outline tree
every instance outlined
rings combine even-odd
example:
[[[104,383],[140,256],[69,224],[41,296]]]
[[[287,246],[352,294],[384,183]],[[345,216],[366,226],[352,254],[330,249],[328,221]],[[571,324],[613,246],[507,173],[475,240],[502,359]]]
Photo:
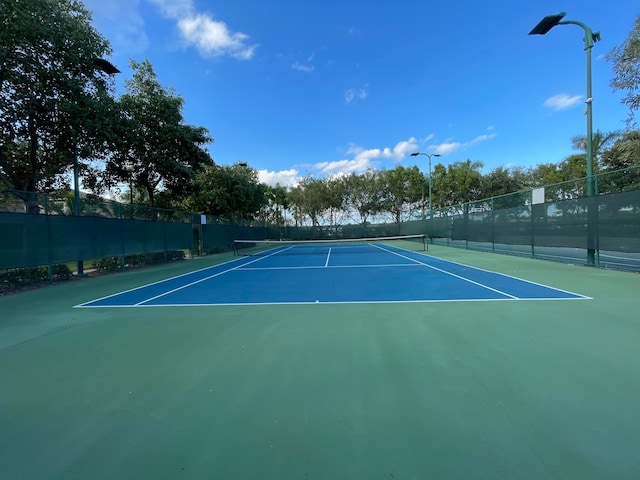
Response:
[[[395,223],[399,223],[409,217],[416,209],[421,207],[421,200],[424,192],[425,178],[416,165],[409,168],[398,166],[391,170],[383,170],[379,173],[381,177],[382,207],[381,211],[389,213]]]
[[[264,221],[271,222],[277,226],[286,225],[286,212],[290,204],[289,197],[289,193],[286,187],[278,184],[274,186],[265,185],[265,192]]]
[[[185,194],[185,189],[197,172],[202,171],[205,166],[211,166],[213,162],[203,146],[212,141],[205,127],[195,127],[184,124],[182,115],[183,99],[161,85],[149,61],[138,62],[131,60],[131,66],[135,74],[125,85],[127,91],[119,100],[119,113],[115,121],[114,129],[117,134],[112,145],[113,154],[107,162],[102,185],[96,184],[98,188],[110,187],[120,182],[128,181],[130,174],[134,185],[146,190],[151,206],[156,206],[155,196],[158,191],[167,189],[176,194]]]
[[[463,162],[456,162],[448,166],[447,170],[447,174],[449,186],[448,205],[460,204],[479,199],[480,195],[480,190],[481,170],[484,165],[480,162],[473,162],[469,159]]]
[[[298,207],[301,213],[309,217],[313,226],[319,226],[322,214],[326,210],[327,206],[326,190],[323,179],[317,179],[310,176],[306,176],[301,181],[297,188],[298,192],[293,196],[292,200],[298,202]]]
[[[509,195],[520,191],[530,185],[530,180],[531,176],[522,168],[515,168],[511,169],[500,166],[492,170],[486,175],[481,176],[480,181],[480,189],[479,198],[484,199],[494,198],[492,206],[493,209],[515,207],[523,205],[522,198],[518,195]],[[496,200],[495,197],[501,197]]]
[[[613,63],[613,70],[614,76],[610,83],[613,89],[627,92],[626,96],[622,98],[622,103],[626,104],[629,108],[628,124],[632,126],[636,124],[635,119],[635,113],[640,107],[640,15],[638,15],[627,39],[620,45],[613,48],[607,56],[607,59]]]
[[[286,212],[289,208],[290,204],[290,201],[287,187],[277,184],[273,189],[273,197],[275,206],[281,208],[282,223],[286,225]]]
[[[340,177],[326,179],[323,183],[324,185],[324,193],[325,211],[327,216],[328,224],[332,226],[337,226],[342,224],[346,213],[345,210],[345,186],[344,179]]]
[[[303,189],[299,184],[291,189],[288,193],[288,197],[290,204],[290,206],[296,227],[301,226],[304,222],[306,215],[303,210],[304,200],[304,194]]]
[[[602,163],[605,171],[616,172],[610,174],[602,175],[599,179],[598,185],[600,193],[614,193],[633,190],[640,188],[640,130],[633,130],[623,133],[612,147],[603,154],[602,159]]]
[[[356,214],[354,219],[363,225],[367,224],[369,218],[376,215],[381,212],[383,207],[382,202],[381,175],[377,172],[371,169],[363,174],[352,173],[343,179],[345,190],[345,208],[354,214]]]
[[[441,163],[437,163],[433,168],[431,173],[432,179],[432,208],[437,209],[442,208],[448,205],[448,194],[450,190],[447,175],[447,168]]]
[[[0,11],[0,114],[0,180],[10,188],[30,192],[35,192],[53,185],[58,177],[74,164],[74,150],[82,153],[95,142],[98,135],[102,108],[112,86],[107,76],[97,70],[94,61],[111,53],[109,43],[91,25],[91,15],[78,0],[22,0],[3,2]],[[25,194],[24,199],[30,212],[37,213],[38,207],[33,195]]]
[[[481,176],[480,183],[480,191],[479,196],[482,198],[489,198],[504,195],[518,191],[526,187],[525,176],[516,174],[523,169],[512,169],[500,166],[490,171],[488,174]]]
[[[616,139],[620,137],[621,133],[622,132],[616,131],[605,133],[598,130],[592,134],[592,149],[594,161],[594,172],[598,173],[600,169],[601,157],[604,152],[614,143]],[[571,142],[574,149],[584,152],[584,159],[585,169],[583,173],[578,175],[576,178],[586,176],[586,154],[587,150],[586,135],[577,135],[571,138]]]
[[[196,175],[192,188],[195,190],[191,198],[189,207],[193,210],[208,214],[231,218],[254,218],[266,203],[266,185],[259,183],[257,170],[238,164],[230,166],[207,166]]]

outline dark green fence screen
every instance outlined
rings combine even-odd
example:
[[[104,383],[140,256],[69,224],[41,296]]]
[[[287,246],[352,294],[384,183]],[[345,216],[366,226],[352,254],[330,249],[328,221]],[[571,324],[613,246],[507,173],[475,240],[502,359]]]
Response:
[[[399,223],[382,223],[361,225],[303,226],[275,226],[259,221],[237,220],[111,202],[95,198],[82,198],[79,217],[75,215],[73,197],[0,190],[0,269],[10,269],[187,249],[196,254],[231,251],[235,239],[290,240],[377,237],[401,235],[427,234],[433,243],[570,262],[584,263],[587,250],[597,252],[596,265],[640,271],[640,166],[596,176],[596,195],[586,197],[585,178],[569,182],[430,211],[428,218]]]
[[[2,225],[2,240],[0,240],[0,269],[27,267],[65,263],[77,261],[185,249],[192,249],[191,229],[191,223],[182,223],[118,219],[94,217],[76,217],[70,216],[17,214],[0,212],[0,225]]]

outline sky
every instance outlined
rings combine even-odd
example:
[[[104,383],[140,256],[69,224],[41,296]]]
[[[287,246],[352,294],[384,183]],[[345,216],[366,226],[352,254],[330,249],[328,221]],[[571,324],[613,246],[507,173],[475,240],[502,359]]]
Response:
[[[207,147],[216,163],[227,165],[244,162],[258,171],[263,183],[293,186],[305,175],[321,177],[415,165],[428,175],[428,156],[409,156],[414,151],[442,155],[431,159],[433,165],[465,161],[482,162],[484,174],[498,167],[532,167],[544,163],[557,163],[573,154],[571,137],[586,134],[586,60],[583,29],[576,25],[558,25],[544,36],[527,34],[545,15],[567,12],[565,20],[581,21],[602,37],[592,50],[593,128],[605,132],[624,129],[629,109],[620,102],[624,92],[611,90],[612,66],[605,56],[628,37],[640,6],[631,0],[579,0],[522,2],[511,0],[376,0],[267,0],[84,0],[85,7],[93,13],[93,26],[109,40],[114,54],[108,59],[123,72],[116,76],[116,96],[124,92],[124,82],[132,77],[129,60],[150,60],[160,83],[184,99],[184,123],[207,128],[215,141]]]

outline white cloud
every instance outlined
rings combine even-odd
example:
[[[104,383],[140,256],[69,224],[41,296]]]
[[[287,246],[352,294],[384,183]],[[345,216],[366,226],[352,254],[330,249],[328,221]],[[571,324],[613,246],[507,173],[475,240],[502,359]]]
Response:
[[[308,73],[313,71],[314,67],[312,66],[300,64],[299,62],[295,62],[292,66],[292,69]]]
[[[252,58],[258,45],[249,45],[247,41],[249,37],[243,33],[231,31],[224,22],[216,20],[208,13],[197,12],[193,4],[193,0],[146,0],[158,7],[163,16],[176,21],[176,25],[184,41],[189,45],[194,45],[202,56],[207,57],[228,55],[238,59],[245,60]]]
[[[544,106],[552,109],[557,111],[573,107],[579,104],[582,98],[581,95],[570,96],[566,94],[562,93],[562,94],[555,95],[549,98],[544,102]]]
[[[434,153],[442,155],[451,153],[462,148],[463,144],[459,142],[445,143],[447,142],[437,145],[429,147]]]
[[[194,13],[193,0],[147,0],[148,2],[157,6],[162,12],[164,16],[175,19],[191,15]]]
[[[353,172],[363,172],[372,167],[371,158],[365,155],[361,155],[351,160],[346,159],[328,162],[320,162],[314,165],[316,169],[325,174],[333,176],[339,176],[349,174]]]
[[[366,90],[366,86],[363,88],[351,88],[345,91],[344,96],[345,103],[348,104],[352,103],[355,100],[365,100],[368,94]]]
[[[350,146],[347,152],[352,158],[326,162],[315,163],[314,168],[327,175],[334,176],[346,175],[353,172],[358,173],[363,173],[369,169],[379,166],[380,160],[393,160],[398,162],[405,158],[409,153],[417,150],[417,141],[413,136],[408,140],[399,142],[392,148],[386,147],[382,149],[378,148],[371,149],[367,149],[353,145]]]
[[[258,171],[258,178],[259,182],[272,186],[279,185],[289,187],[293,187],[297,186],[301,178],[301,177],[297,169],[293,169],[276,172],[275,171],[261,170]]]
[[[463,144],[466,146],[470,146],[483,141],[489,140],[496,137],[497,134],[484,134],[476,137],[472,140]]]
[[[196,15],[179,19],[177,26],[183,37],[189,44],[195,45],[202,56],[218,56],[229,55],[236,58],[244,60],[249,59],[253,56],[256,46],[249,46],[244,43],[248,37],[246,34],[230,32],[227,26],[224,22],[216,21],[206,14],[196,14]]]
[[[471,140],[466,142],[445,142],[437,145],[433,145],[429,147],[430,150],[437,154],[443,155],[452,153],[456,151],[476,144],[485,141],[495,138],[498,134],[493,133],[489,134],[484,134],[477,136]]]
[[[393,149],[393,158],[397,161],[402,160],[406,155],[416,151],[418,147],[417,146],[417,141],[413,136],[408,140],[399,142]]]

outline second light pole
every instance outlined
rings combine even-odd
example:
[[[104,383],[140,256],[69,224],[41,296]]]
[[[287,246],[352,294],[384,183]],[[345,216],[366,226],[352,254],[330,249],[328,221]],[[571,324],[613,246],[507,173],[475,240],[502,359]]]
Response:
[[[428,180],[429,181],[428,186],[429,190],[428,191],[428,202],[429,218],[433,217],[432,216],[432,183],[431,160],[432,157],[439,157],[442,155],[435,153],[432,154],[419,152],[415,152],[410,154],[412,156],[417,156],[422,155],[428,157],[428,171],[429,175]],[[423,218],[424,216],[424,210],[423,212]]]

